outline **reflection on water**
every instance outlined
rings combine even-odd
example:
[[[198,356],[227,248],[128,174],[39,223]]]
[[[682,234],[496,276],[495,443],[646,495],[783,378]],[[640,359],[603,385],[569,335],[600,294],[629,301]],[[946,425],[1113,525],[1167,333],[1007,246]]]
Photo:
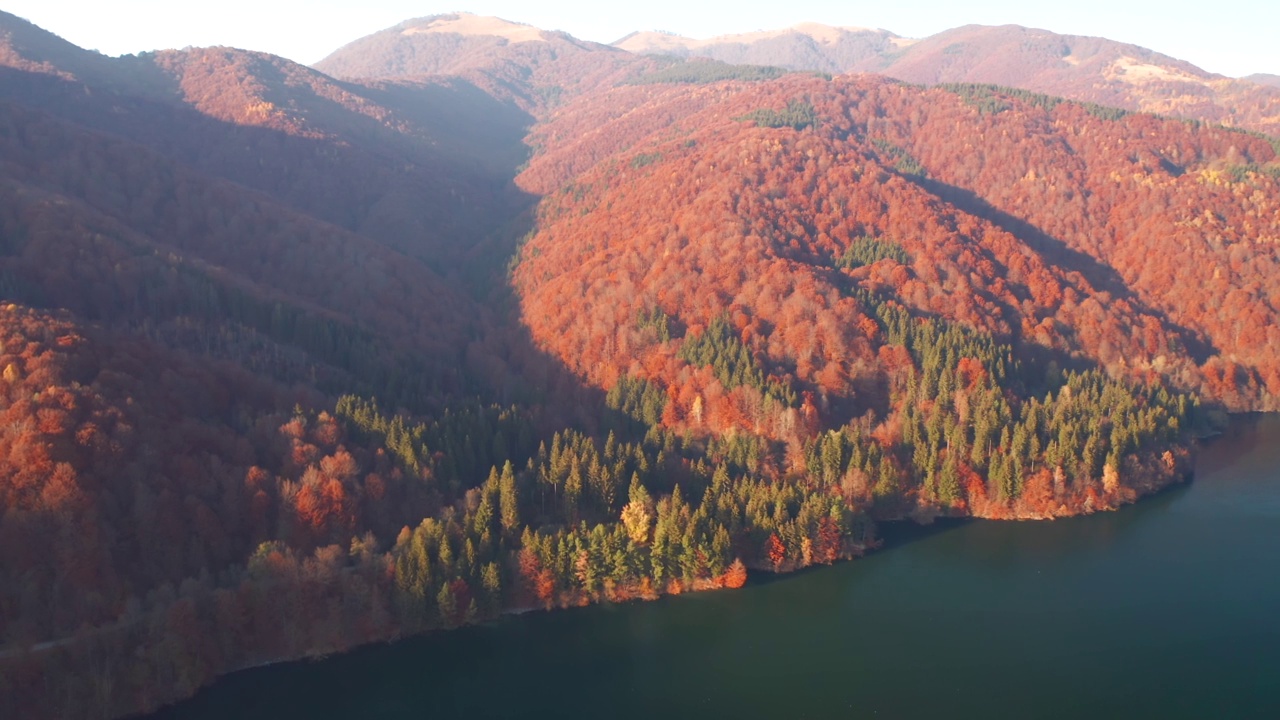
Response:
[[[508,617],[497,623],[363,649],[320,662],[291,664],[238,673],[158,718],[270,718],[676,717],[736,715],[742,717],[1280,717],[1280,438],[1280,416],[1243,418],[1203,450],[1194,481],[1114,513],[1050,522],[941,521],[925,528],[903,524],[884,528],[885,549],[855,562],[750,585],[741,591],[685,595],[655,602]]]

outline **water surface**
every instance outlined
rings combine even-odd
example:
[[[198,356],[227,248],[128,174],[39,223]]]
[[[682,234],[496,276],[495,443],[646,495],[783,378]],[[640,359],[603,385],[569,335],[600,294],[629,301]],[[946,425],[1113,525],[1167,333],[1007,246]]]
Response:
[[[958,522],[885,528],[886,548],[862,560],[752,583],[743,590],[670,597],[659,601],[507,617],[496,623],[364,649],[318,662],[293,663],[236,673],[155,718],[190,720],[212,718],[617,718],[721,717],[828,718],[1041,717],[1280,718],[1280,416],[1238,419],[1226,434],[1204,445],[1194,481],[1114,513],[1050,522]]]

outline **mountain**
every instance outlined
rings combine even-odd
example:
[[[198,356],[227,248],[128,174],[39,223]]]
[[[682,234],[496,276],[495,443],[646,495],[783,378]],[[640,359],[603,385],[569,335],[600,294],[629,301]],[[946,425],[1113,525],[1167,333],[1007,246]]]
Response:
[[[99,86],[116,87],[123,86],[135,91],[146,91],[148,77],[123,63],[114,63],[99,53],[83,49],[16,16],[0,11],[0,65],[33,73],[57,76],[66,79],[80,78]]]
[[[1261,73],[1257,73],[1241,79],[1264,85],[1276,87],[1280,87],[1280,75]]]
[[[346,84],[282,59],[224,47],[111,58],[80,50],[12,16],[0,16],[4,48],[0,184],[0,407],[6,421],[0,436],[0,703],[27,717],[120,716],[186,695],[227,669],[390,637],[389,624],[343,624],[325,641],[306,631],[272,639],[246,626],[215,628],[214,604],[259,627],[289,628],[278,596],[302,577],[252,584],[246,569],[264,543],[302,554],[362,536],[382,551],[491,466],[528,451],[518,431],[543,415],[495,403],[549,391],[571,406],[582,400],[508,323],[494,285],[532,203],[511,181],[526,156],[527,113],[459,78]],[[438,420],[426,425],[412,461],[359,445],[333,414],[340,396],[378,397],[391,412],[407,409]],[[105,658],[120,674],[87,670]],[[251,587],[270,591],[255,600],[237,594]],[[380,576],[366,563],[361,576],[376,585]],[[499,430],[512,438],[495,447]]]
[[[555,152],[541,154],[521,178],[527,188],[547,196],[538,233],[525,247],[516,280],[534,337],[593,383],[606,388],[630,373],[680,399],[673,424],[722,431],[769,428],[768,393],[732,398],[733,383],[719,382],[720,401],[738,403],[715,421],[689,418],[711,411],[712,377],[695,378],[675,339],[657,343],[632,319],[658,312],[688,329],[685,344],[722,315],[729,318],[760,371],[837,408],[837,423],[873,409],[888,393],[858,381],[879,366],[873,302],[861,292],[876,291],[917,312],[974,327],[1020,346],[1039,346],[1136,381],[1154,372],[1235,409],[1280,407],[1280,369],[1270,352],[1275,336],[1276,145],[1270,140],[1224,129],[1210,130],[1041,97],[979,88],[923,91],[881,80],[782,80],[716,96],[699,87],[615,90],[603,103],[643,108],[656,122],[641,133],[631,123],[614,133],[584,102],[537,130],[537,137],[573,138],[595,143],[627,137],[599,154],[595,166],[568,173]],[[891,264],[875,263],[843,278],[838,261],[865,238],[894,245]],[[1173,267],[1188,267],[1195,280],[1175,283]]]
[[[233,670],[492,619],[511,610],[573,606],[744,584],[749,571],[781,572],[858,556],[875,545],[877,521],[907,517],[1049,518],[1111,509],[1186,477],[1197,439],[1227,412],[1280,409],[1279,340],[1280,147],[1268,136],[988,85],[952,83],[926,88],[872,75],[826,75],[700,59],[644,56],[494,19],[458,14],[415,20],[350,44],[312,69],[266,54],[218,46],[111,58],[81,50],[11,15],[0,15],[0,603],[0,704],[19,717],[112,717],[154,710]],[[882,52],[956,59],[946,72],[969,73],[977,56],[875,31],[802,27],[757,40],[883,61]],[[1095,76],[1110,51],[1071,50]],[[969,28],[947,42],[979,42],[985,31]]]
[[[579,41],[564,33],[554,33],[492,17],[479,16],[467,13],[454,13],[410,20],[353,42],[339,49],[316,64],[316,68],[332,76],[371,78],[417,76],[435,74],[456,74],[488,65],[516,50],[523,52],[525,57],[536,60],[548,60],[562,53],[590,52],[594,44]]]
[[[995,27],[972,25],[948,30],[920,40],[903,39],[889,32],[839,28],[808,24],[782,31],[724,36],[701,41],[650,33],[632,35],[614,44],[634,52],[702,56],[726,62],[757,63],[832,73],[874,72],[917,84],[960,83],[996,84],[1132,110],[1227,124],[1270,134],[1280,134],[1280,94],[1263,83],[1228,78],[1203,71],[1193,65],[1147,49],[1102,38],[1066,35],[1013,25]]]
[[[14,51],[5,72],[12,99],[63,116],[85,127],[133,140],[202,172],[259,190],[298,210],[351,231],[364,233],[443,270],[446,258],[473,252],[509,215],[528,204],[510,183],[513,170],[528,157],[521,139],[532,119],[527,113],[458,78],[354,84],[340,82],[281,58],[226,47],[152,53],[113,59],[91,54],[72,56],[77,61],[58,74],[36,74],[21,69],[33,63]],[[133,77],[131,86],[98,78]]]
[[[857,28],[832,27],[814,23],[804,23],[783,30],[721,36],[705,40],[697,40],[667,33],[651,32],[633,33],[613,43],[615,47],[639,54],[664,54],[682,57],[709,57],[727,63],[778,66],[794,69],[814,70],[837,74],[868,60],[883,57],[913,42],[885,31]]]
[[[410,20],[352,42],[318,62],[315,68],[336,78],[353,79],[416,78],[432,75],[459,75],[467,78],[497,97],[513,101],[522,108],[537,111],[587,89],[614,82],[634,69],[652,66],[630,54],[604,45],[579,40],[565,33],[542,30],[496,18],[465,13],[453,13]]]
[[[1280,135],[1280,92],[1205,72],[1190,64],[1140,47],[1099,38],[1064,35],[1016,26],[966,26],[934,35],[910,46],[901,56],[878,65],[863,65],[857,69],[878,71],[909,82],[925,83],[972,82],[1004,85],[1132,110],[1227,124]]]

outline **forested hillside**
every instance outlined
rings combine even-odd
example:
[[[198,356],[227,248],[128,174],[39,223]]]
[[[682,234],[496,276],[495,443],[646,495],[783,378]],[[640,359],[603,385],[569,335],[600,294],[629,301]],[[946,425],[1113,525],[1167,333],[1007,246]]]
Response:
[[[743,308],[733,324],[767,366],[794,373],[802,388],[842,397],[857,385],[847,366],[874,354],[874,331],[853,332],[871,313],[841,285],[894,294],[906,307],[1028,344],[1132,378],[1158,377],[1236,409],[1275,409],[1280,382],[1269,348],[1275,346],[1276,147],[1271,139],[980,86],[954,86],[925,91],[881,80],[796,80],[759,85],[618,88],[600,105],[638,108],[612,122],[603,122],[593,103],[583,103],[537,130],[534,138],[552,147],[564,137],[573,159],[543,152],[520,179],[529,190],[548,196],[517,275],[528,323],[565,361],[606,388],[637,362],[653,375],[676,347],[643,341],[644,329],[631,318],[660,309],[691,329]],[[877,262],[841,268],[841,258],[864,237],[903,249]],[[807,329],[788,342],[782,339],[797,320]],[[657,119],[641,129],[639,118]]]
[[[911,86],[879,76],[827,77],[780,68],[643,57],[496,19],[457,14],[414,20],[344,47],[314,70],[266,54],[214,47],[109,58],[77,48],[12,16],[0,16],[0,616],[0,704],[17,717],[122,717],[180,699],[227,671],[491,619],[504,612],[744,585],[750,571],[780,572],[857,556],[876,544],[876,522],[907,517],[1047,518],[1111,509],[1187,476],[1195,440],[1227,411],[1279,410],[1280,170],[1274,138],[984,85]]]
[[[77,126],[128,139],[203,174],[224,179],[264,193],[295,210],[365,236],[430,264],[438,272],[455,272],[464,259],[493,243],[508,220],[531,202],[511,185],[511,175],[529,154],[521,139],[533,118],[461,77],[348,85],[281,58],[226,48],[158,52],[119,58],[63,53],[47,55],[76,71],[30,72],[21,69],[32,64],[14,59],[1,69],[9,101],[44,110]]]
[[[345,575],[250,577],[252,558],[274,542],[301,560],[339,543],[343,562],[352,538],[367,538],[370,557],[382,562],[402,529],[440,512],[509,458],[529,456],[533,422],[564,423],[544,404],[511,408],[511,401],[553,395],[569,409],[592,405],[508,323],[498,279],[531,200],[512,184],[529,115],[457,77],[351,85],[271,56],[226,49],[190,50],[111,59],[77,49],[15,18],[5,17],[5,102],[0,105],[0,289],[7,310],[2,359],[5,421],[0,528],[7,554],[0,566],[0,698],[23,717],[118,716],[184,696],[218,673],[248,664],[333,650],[403,632],[407,625],[365,621],[375,600],[361,599],[326,641],[313,633],[319,616],[283,599],[309,586],[321,598]],[[432,452],[407,471],[376,441],[365,454],[345,450],[334,412],[342,395],[380,398],[387,408],[430,418]],[[320,435],[295,449],[291,427],[316,422]],[[361,566],[390,599],[390,577],[367,564]],[[227,626],[227,612],[260,617],[257,626]],[[510,450],[496,440],[504,428],[520,425],[526,438],[510,429]],[[287,628],[298,622],[285,641],[265,630]],[[424,478],[439,476],[443,486],[431,491]]]
[[[951,133],[921,131],[919,137],[963,139],[964,162],[987,167],[978,140],[995,135],[1003,152],[1052,166],[1054,148],[1064,146],[1054,115],[1103,144],[1143,134],[1166,152],[1175,151],[1151,124],[1185,143],[1181,150],[1205,165],[1160,189],[1193,206],[1200,197],[1244,227],[1263,218],[1266,235],[1247,246],[1264,276],[1276,261],[1271,249],[1274,148],[1265,139],[1146,118],[1109,119],[1102,110],[970,88],[924,91],[880,80],[789,79],[761,85],[617,89],[604,105],[665,108],[675,122],[660,123],[631,145],[617,150],[616,137],[636,138],[633,113],[616,136],[584,102],[581,117],[566,111],[534,135],[551,146],[560,137],[602,145],[604,159],[576,175],[553,152],[537,157],[521,181],[547,198],[540,210],[538,233],[525,245],[514,277],[533,336],[596,386],[641,388],[664,425],[686,432],[733,436],[745,432],[779,444],[790,467],[800,467],[807,437],[832,426],[873,442],[890,462],[863,468],[862,498],[884,508],[935,508],[996,516],[1071,513],[1118,501],[1122,488],[1146,488],[1160,465],[1138,449],[1162,449],[1185,428],[1192,403],[1175,395],[1190,390],[1238,409],[1276,406],[1267,297],[1238,310],[1211,285],[1181,288],[1184,301],[1171,321],[1173,289],[1126,279],[1143,276],[1140,268],[1113,269],[1100,248],[1056,237],[977,194],[932,178],[931,157],[910,144],[912,123],[946,125]],[[1117,168],[1115,156],[1076,144],[1083,168],[1122,186],[1109,197],[1096,194],[1100,217],[1119,222],[1125,187],[1143,148]],[[1230,155],[1260,164],[1244,175],[1258,194],[1245,202],[1229,188],[1213,184],[1211,167]],[[1139,228],[1115,240],[1115,247],[1145,246],[1141,257],[1178,261],[1177,234],[1142,235]],[[1203,272],[1222,274],[1233,268],[1229,256],[1195,253]],[[1112,401],[1151,392],[1130,422]],[[1050,490],[1024,494],[1039,467]],[[1028,455],[1011,474],[993,460]],[[1010,168],[1010,157],[992,154],[993,166]],[[1203,319],[1190,310],[1210,307],[1216,316]],[[1090,236],[1104,237],[1108,227],[1085,227]],[[1002,389],[983,400],[983,384]],[[1252,334],[1234,331],[1257,320]]]

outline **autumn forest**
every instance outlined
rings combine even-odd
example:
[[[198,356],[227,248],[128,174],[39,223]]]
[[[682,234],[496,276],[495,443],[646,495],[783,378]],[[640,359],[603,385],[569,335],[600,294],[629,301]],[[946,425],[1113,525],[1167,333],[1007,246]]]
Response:
[[[489,620],[504,613],[744,586],[750,576],[852,559],[878,547],[878,522],[958,517],[1027,521],[1112,510],[1189,476],[1197,443],[1236,412],[1280,411],[1280,144],[1272,89],[1230,86],[1254,101],[1240,117],[1145,97],[1075,92],[1085,80],[1062,81],[1057,95],[1006,79],[915,84],[882,75],[644,54],[463,14],[420,19],[353,42],[311,69],[271,55],[222,47],[109,57],[76,47],[12,15],[0,14],[0,492],[0,703],[19,718],[112,718],[155,710],[234,670]]]

